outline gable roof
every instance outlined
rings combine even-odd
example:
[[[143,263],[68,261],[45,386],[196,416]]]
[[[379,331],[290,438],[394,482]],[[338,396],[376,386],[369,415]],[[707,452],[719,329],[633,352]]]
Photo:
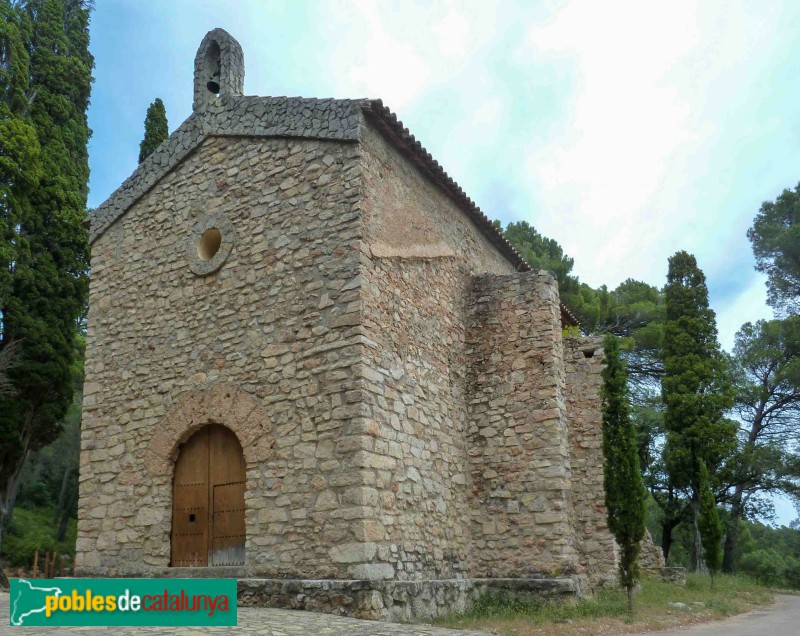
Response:
[[[89,218],[91,244],[97,240],[143,196],[210,136],[285,137],[324,139],[356,143],[361,139],[361,125],[363,117],[375,125],[412,164],[441,188],[467,215],[484,235],[518,271],[531,271],[531,266],[505,237],[492,221],[448,174],[393,113],[380,99],[368,100],[311,99],[296,97],[261,97],[234,95],[221,95],[213,106],[192,113],[123,183],[106,201],[93,211]],[[561,303],[562,324],[579,325],[577,318]]]
[[[414,165],[436,183],[465,212],[484,234],[515,267],[519,271],[527,271],[531,269],[530,265],[505,237],[492,221],[448,174],[443,168],[408,130],[391,110],[383,104],[381,99],[362,101],[360,105],[364,115],[378,127],[406,157]]]
[[[104,232],[144,195],[209,137],[214,136],[281,137],[299,137],[358,142],[361,118],[358,100],[313,99],[278,97],[259,97],[226,95],[220,96],[212,107],[193,112],[123,183],[115,192],[90,215],[90,243],[94,243]]]
[[[515,267],[519,271],[529,271],[533,268],[480,208],[447,173],[398,118],[380,99],[360,101],[360,105],[363,113],[418,169],[430,178],[445,191],[473,221],[482,232]],[[564,303],[559,301],[562,325],[579,326],[579,321]]]

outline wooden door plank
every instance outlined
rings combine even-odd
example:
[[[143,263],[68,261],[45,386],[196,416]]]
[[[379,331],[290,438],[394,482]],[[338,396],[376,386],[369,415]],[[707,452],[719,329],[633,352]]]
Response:
[[[210,438],[208,429],[201,429],[181,447],[175,469],[173,484],[173,499],[171,545],[171,565],[175,567],[199,567],[208,565],[210,535],[209,476]]]
[[[210,440],[208,428],[200,430],[182,445],[179,451],[179,456],[175,467],[174,484],[207,483],[209,476],[209,468],[208,464]]]
[[[213,531],[211,561],[215,565],[244,565],[244,551],[246,538],[244,512],[244,498],[245,482],[238,482],[215,486],[213,498]]]
[[[211,456],[210,479],[212,486],[211,499],[212,515],[211,564],[216,565],[243,565],[245,558],[245,515],[244,494],[246,482],[246,466],[240,443],[231,431],[223,427],[213,427],[211,434]]]
[[[245,463],[241,446],[235,434],[224,426],[212,426],[210,432],[211,461],[210,474],[211,483],[215,485],[243,481],[245,477]]]

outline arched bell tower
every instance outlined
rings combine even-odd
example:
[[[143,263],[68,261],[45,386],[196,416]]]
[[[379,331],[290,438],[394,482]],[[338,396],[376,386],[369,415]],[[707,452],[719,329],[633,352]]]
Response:
[[[219,96],[232,95],[242,95],[244,78],[244,62],[242,49],[239,43],[225,30],[217,28],[207,33],[202,41],[195,57],[194,74],[194,90],[193,111],[199,111],[214,103]]]

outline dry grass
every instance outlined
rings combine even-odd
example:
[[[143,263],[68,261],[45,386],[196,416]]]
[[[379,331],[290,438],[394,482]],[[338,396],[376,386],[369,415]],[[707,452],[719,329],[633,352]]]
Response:
[[[496,597],[484,598],[466,614],[454,616],[438,621],[439,625],[459,629],[477,629],[507,636],[607,636],[665,629],[718,619],[747,611],[755,607],[772,603],[773,593],[747,578],[721,575],[717,576],[716,589],[710,590],[710,578],[705,575],[689,574],[685,589],[654,579],[645,580],[636,596],[636,613],[632,620],[627,616],[624,592],[620,590],[603,590],[593,598],[573,603],[523,602]],[[686,608],[676,607],[670,603],[683,603]]]

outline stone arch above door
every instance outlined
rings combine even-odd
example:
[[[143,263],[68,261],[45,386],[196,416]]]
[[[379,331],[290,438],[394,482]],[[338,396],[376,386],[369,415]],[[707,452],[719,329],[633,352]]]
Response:
[[[201,428],[209,424],[222,424],[235,433],[242,447],[245,459],[248,465],[268,459],[271,455],[274,442],[272,426],[266,411],[255,397],[226,383],[219,383],[206,390],[185,395],[169,410],[160,423],[149,443],[146,464],[149,473],[154,477],[171,477],[173,464],[177,457],[179,447]]]

